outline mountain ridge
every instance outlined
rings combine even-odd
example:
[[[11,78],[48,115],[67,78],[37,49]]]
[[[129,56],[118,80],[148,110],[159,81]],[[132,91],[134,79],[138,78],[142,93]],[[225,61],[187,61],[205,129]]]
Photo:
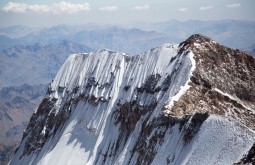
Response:
[[[209,38],[197,34],[191,36],[185,41],[178,45],[167,44],[151,49],[143,54],[130,57],[122,53],[105,50],[83,55],[82,54],[70,56],[61,68],[49,88],[46,96],[32,117],[23,137],[21,145],[10,164],[20,164],[35,163],[48,164],[53,162],[59,164],[83,163],[92,164],[168,164],[172,163],[183,164],[200,164],[213,163],[232,164],[239,161],[247,153],[255,141],[254,122],[254,110],[253,93],[255,60],[242,52],[221,46]],[[244,68],[246,77],[242,76],[242,70],[232,71],[240,65]],[[233,63],[237,64],[227,72],[227,68]],[[221,81],[229,82],[230,78],[235,80],[227,85]],[[252,87],[246,92],[247,86]],[[248,82],[245,81],[251,76]],[[238,86],[237,90],[233,90]]]

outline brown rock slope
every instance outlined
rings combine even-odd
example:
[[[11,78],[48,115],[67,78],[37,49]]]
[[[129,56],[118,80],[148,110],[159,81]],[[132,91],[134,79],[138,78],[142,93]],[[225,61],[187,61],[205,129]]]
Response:
[[[245,53],[238,50],[234,50],[223,46],[202,35],[197,34],[193,35],[184,42],[180,44],[180,52],[188,48],[195,54],[194,58],[196,62],[196,68],[189,84],[191,86],[187,92],[183,95],[179,101],[174,104],[171,115],[176,116],[191,114],[198,112],[209,112],[209,114],[216,114],[230,117],[239,121],[254,130],[255,130],[255,58]]]

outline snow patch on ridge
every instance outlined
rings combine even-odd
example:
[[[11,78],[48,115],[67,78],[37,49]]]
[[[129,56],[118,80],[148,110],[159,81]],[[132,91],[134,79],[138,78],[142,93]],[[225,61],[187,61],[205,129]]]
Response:
[[[253,112],[255,112],[255,110],[252,109],[244,104],[241,100],[236,97],[233,96],[229,94],[224,92],[217,88],[214,88],[213,90],[223,95],[228,97],[232,100],[236,101],[240,104],[245,108]]]
[[[171,114],[171,109],[173,106],[175,101],[178,101],[181,97],[181,96],[185,94],[185,93],[190,87],[189,83],[191,82],[190,77],[191,79],[192,74],[196,67],[196,63],[194,59],[194,55],[192,51],[189,51],[188,55],[192,66],[191,67],[191,68],[188,74],[188,81],[186,81],[185,85],[181,86],[181,87],[178,93],[169,99],[171,100],[167,101],[169,102],[169,104],[165,106],[165,110],[163,111],[163,115],[167,116]]]

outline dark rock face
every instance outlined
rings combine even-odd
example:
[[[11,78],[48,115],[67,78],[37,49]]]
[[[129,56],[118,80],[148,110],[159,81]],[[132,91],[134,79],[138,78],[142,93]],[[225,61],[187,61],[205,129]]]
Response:
[[[116,119],[116,124],[120,124],[121,126],[122,132],[124,132],[128,135],[126,135],[127,138],[134,129],[141,116],[151,112],[157,105],[157,103],[156,102],[152,103],[149,105],[143,106],[139,105],[138,101],[134,100],[131,103],[129,102],[122,104],[124,105],[119,105],[114,113],[115,121]]]
[[[45,97],[47,98],[44,98],[39,106],[32,116],[26,130],[23,135],[22,139],[27,138],[25,145],[24,155],[28,155],[32,153],[36,153],[39,152],[49,138],[55,135],[57,131],[59,131],[63,126],[66,121],[70,116],[72,107],[76,106],[76,101],[71,97],[67,97],[67,99],[65,103],[61,108],[60,106],[60,112],[57,112],[57,111],[56,107],[54,107],[58,99],[54,98],[50,98],[52,99]]]
[[[189,125],[184,130],[185,134],[184,135],[184,141],[187,143],[192,139],[199,130],[199,129],[201,125],[209,116],[210,115],[206,112],[207,113],[195,113],[191,118]]]
[[[50,120],[51,118],[51,113],[49,116],[49,121],[45,115],[45,114],[49,114],[50,111],[54,106],[55,101],[52,101],[48,99],[44,98],[38,108],[36,113],[33,114],[28,125],[26,130],[23,135],[23,137],[28,137],[27,143],[25,144],[26,152],[29,154],[34,151],[39,151],[47,139],[46,138],[48,137],[49,133],[47,126],[52,128],[53,124],[50,124],[54,121]],[[39,116],[43,118],[39,121],[37,120]],[[44,128],[45,126],[46,128],[46,129]],[[44,131],[42,130],[45,129]]]
[[[153,124],[146,125],[147,120],[142,126],[142,130],[141,134],[138,139],[132,152],[134,153],[138,153],[139,156],[138,157],[136,163],[137,165],[142,164],[151,164],[157,152],[156,145],[158,144],[162,144],[164,140],[164,137],[168,128],[173,124],[173,125],[178,123],[179,122],[178,119],[172,118],[173,119],[165,118],[166,119],[159,118],[154,121],[153,120]],[[150,137],[151,133],[154,130],[158,130],[153,134],[148,142],[147,141],[148,138]],[[163,128],[164,129],[159,129],[159,128]]]

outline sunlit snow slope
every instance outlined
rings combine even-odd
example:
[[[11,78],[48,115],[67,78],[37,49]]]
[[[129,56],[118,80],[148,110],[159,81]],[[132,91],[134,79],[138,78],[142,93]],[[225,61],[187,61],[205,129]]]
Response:
[[[232,164],[239,161],[249,151],[255,140],[255,133],[250,125],[245,122],[246,118],[237,116],[236,118],[213,111],[209,108],[197,109],[193,107],[204,103],[193,104],[186,99],[188,92],[193,91],[191,97],[199,96],[196,100],[202,100],[201,91],[196,89],[202,84],[203,92],[213,91],[220,95],[226,94],[218,91],[225,89],[217,86],[217,91],[212,86],[208,88],[202,83],[195,83],[197,72],[202,69],[198,58],[197,51],[193,51],[194,45],[202,44],[205,39],[207,44],[212,45],[216,43],[202,36],[194,35],[193,39],[199,43],[187,41],[179,45],[166,44],[150,50],[146,53],[134,56],[129,56],[125,54],[108,50],[102,50],[94,53],[73,55],[68,58],[49,87],[46,97],[33,115],[23,137],[21,145],[10,164],[60,164],[108,164],[189,164]],[[247,101],[243,107],[237,106],[242,110],[246,108],[253,113],[253,103]],[[227,104],[234,109],[236,105],[231,97]],[[205,68],[203,74],[210,71]],[[238,99],[242,106],[242,98]],[[203,75],[200,77],[202,82]],[[185,108],[186,104],[190,106]]]

